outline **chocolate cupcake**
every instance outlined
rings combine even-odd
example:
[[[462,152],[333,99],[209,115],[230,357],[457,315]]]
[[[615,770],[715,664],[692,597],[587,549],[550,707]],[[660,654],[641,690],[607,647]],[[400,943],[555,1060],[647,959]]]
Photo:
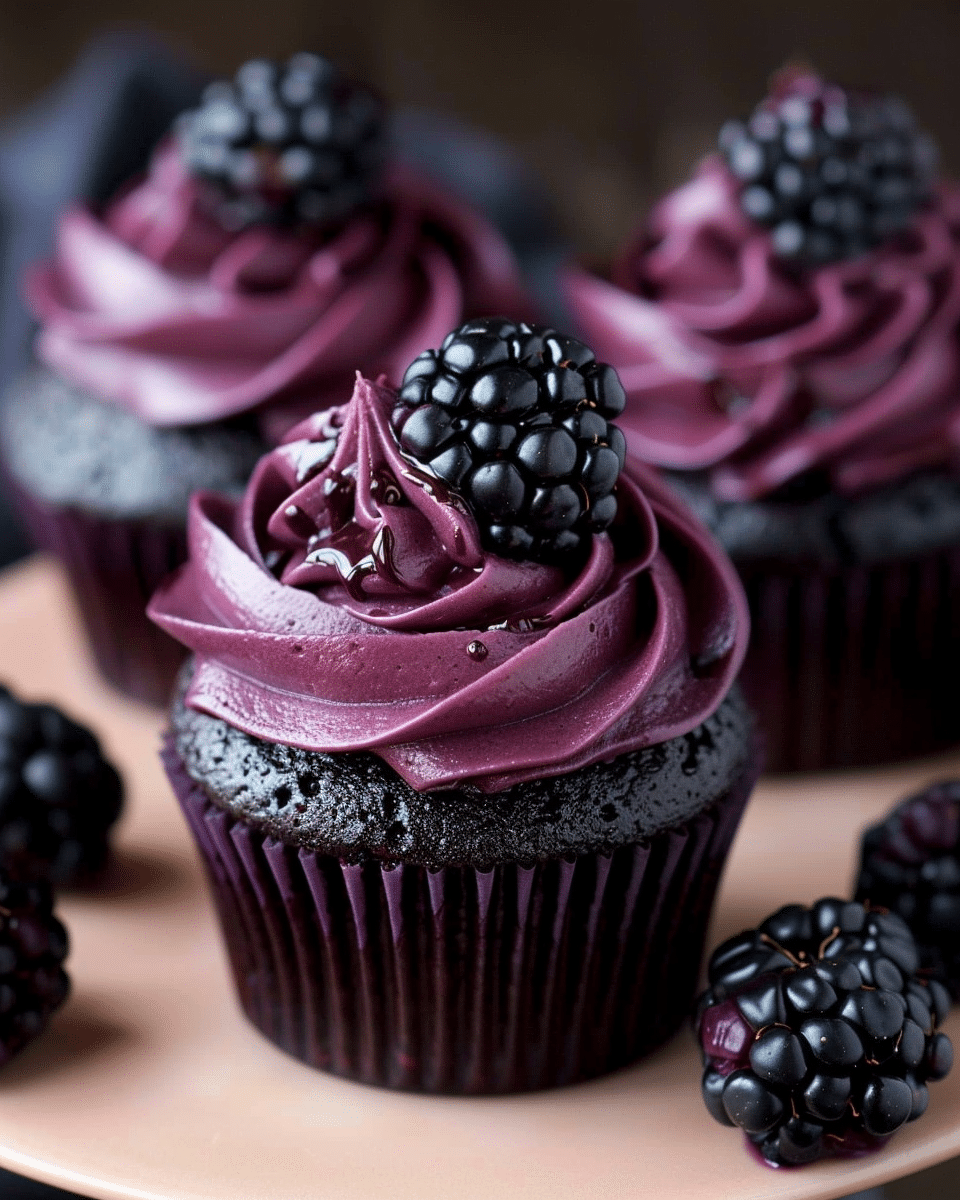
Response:
[[[164,753],[167,770],[207,866],[243,1007],[253,1023],[280,1047],[313,1065],[370,1083],[440,1092],[509,1092],[567,1083],[624,1065],[665,1040],[689,1010],[717,879],[757,769],[750,717],[732,683],[742,657],[747,612],[734,573],[720,551],[670,492],[641,469],[611,478],[596,465],[623,452],[611,419],[623,402],[615,376],[572,338],[498,319],[466,325],[412,365],[400,392],[358,378],[350,405],[308,419],[260,463],[240,505],[210,494],[195,497],[190,514],[191,559],[156,593],[152,618],[193,651]]]
[[[899,100],[849,93],[807,72],[786,72],[748,122],[725,126],[718,154],[704,161],[691,181],[663,200],[605,281],[574,270],[567,277],[568,293],[584,331],[621,374],[629,399],[622,423],[632,455],[665,469],[719,536],[740,571],[751,603],[753,632],[743,683],[765,722],[768,767],[783,770],[862,765],[930,752],[960,741],[960,715],[949,699],[960,663],[960,642],[950,600],[960,579],[960,474],[956,449],[960,426],[960,187],[934,180],[932,148]]]
[[[145,603],[161,578],[185,556],[186,499],[196,487],[240,490],[260,454],[306,413],[340,402],[356,368],[397,380],[409,360],[466,315],[525,304],[513,258],[498,233],[465,206],[388,161],[381,103],[370,91],[347,80],[324,58],[300,54],[284,65],[247,63],[232,84],[215,83],[155,153],[148,173],[100,210],[77,206],[59,222],[54,257],[27,277],[26,298],[39,324],[35,365],[6,398],[0,436],[6,470],[35,541],[60,556],[71,576],[101,669],[117,686],[144,699],[165,700],[182,654],[143,617]]]

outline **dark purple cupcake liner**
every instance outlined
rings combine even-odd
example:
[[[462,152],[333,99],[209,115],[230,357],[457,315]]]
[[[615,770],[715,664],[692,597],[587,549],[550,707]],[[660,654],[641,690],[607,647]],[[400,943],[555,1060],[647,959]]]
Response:
[[[354,864],[282,843],[220,809],[189,776],[169,741],[163,762],[205,861],[243,1009],[258,1030],[284,1050],[312,1065],[366,1083],[433,1092],[504,1093],[567,1084],[626,1065],[662,1043],[677,1029],[690,1009],[717,882],[755,775],[751,772],[688,824],[612,852],[523,865],[507,862],[486,872],[462,866],[433,871],[415,865]]]
[[[960,743],[960,707],[955,700],[960,670],[960,545],[917,559],[871,566],[858,565],[825,569],[738,565],[750,604],[752,623],[751,641],[741,679],[745,693],[760,718],[766,745],[766,768],[774,772],[864,766],[932,753]]]
[[[103,519],[69,507],[48,504],[28,494],[25,489],[13,482],[9,492],[34,544],[58,558],[65,568],[99,670],[108,681],[129,696],[153,705],[163,705],[168,701],[178,669],[186,657],[186,650],[146,618],[145,608],[152,593],[167,574],[187,559],[186,528],[143,520]]]

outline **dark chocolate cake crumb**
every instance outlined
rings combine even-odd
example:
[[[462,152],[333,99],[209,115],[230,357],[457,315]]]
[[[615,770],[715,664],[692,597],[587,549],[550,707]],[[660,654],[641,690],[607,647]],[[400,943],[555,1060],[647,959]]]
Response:
[[[200,426],[165,428],[152,427],[117,405],[107,404],[38,365],[16,380],[0,403],[0,446],[9,471],[30,493],[51,504],[68,505],[107,519],[148,519],[179,524],[183,520],[191,493],[201,487],[238,494],[266,448],[256,430],[237,421]]]
[[[923,555],[960,543],[960,475],[944,472],[918,474],[894,485],[847,498],[828,491],[801,499],[772,497],[749,501],[726,502],[715,499],[704,474],[669,473],[669,481],[713,532],[735,562],[804,562],[825,565],[857,564],[872,565]]]
[[[700,813],[737,783],[751,754],[752,717],[736,688],[713,715],[695,730],[664,743],[554,777],[527,782],[494,794],[465,789],[417,793],[377,756],[364,752],[331,754],[306,751],[252,737],[214,717],[185,708],[182,697],[188,677],[186,668],[172,714],[176,749],[190,775],[219,807],[285,842],[353,862],[370,860],[422,865],[430,869],[469,865],[485,871],[500,862],[532,863],[568,855],[608,851],[649,838]]]

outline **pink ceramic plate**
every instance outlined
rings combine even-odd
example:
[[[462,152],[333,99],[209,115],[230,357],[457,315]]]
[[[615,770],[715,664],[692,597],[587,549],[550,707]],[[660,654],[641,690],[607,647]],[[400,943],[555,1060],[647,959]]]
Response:
[[[72,936],[73,996],[45,1035],[0,1075],[0,1165],[102,1200],[127,1197],[173,1200],[462,1200],[596,1200],[630,1196],[738,1200],[787,1197],[827,1200],[925,1167],[960,1153],[960,1072],[932,1089],[929,1114],[872,1158],[796,1171],[766,1171],[745,1154],[739,1135],[712,1122],[700,1103],[697,1050],[686,1032],[644,1064],[602,1080],[551,1093],[504,1099],[435,1099],[374,1090],[311,1071],[277,1051],[248,1026],[236,1006],[197,859],[155,758],[161,718],[115,696],[96,680],[81,650],[60,577],[51,564],[36,560],[0,579],[0,676],[28,697],[53,700],[96,728],[128,779],[130,803],[120,831],[118,868],[106,893],[62,905]],[[711,945],[788,900],[808,901],[849,887],[857,831],[911,787],[960,768],[960,756],[935,763],[762,787],[750,808],[730,862]]]

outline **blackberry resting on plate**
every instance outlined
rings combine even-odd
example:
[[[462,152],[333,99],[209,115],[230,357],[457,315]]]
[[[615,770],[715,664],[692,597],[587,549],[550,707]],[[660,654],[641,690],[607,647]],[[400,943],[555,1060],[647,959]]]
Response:
[[[51,1015],[65,999],[69,991],[69,980],[62,967],[69,946],[66,931],[54,914],[50,887],[42,882],[22,884],[12,882],[6,872],[0,869],[0,1066],[6,1062],[44,1029]]]
[[[504,557],[557,563],[587,548],[592,534],[608,528],[616,514],[615,485],[625,457],[625,438],[611,420],[623,410],[626,395],[613,367],[596,361],[592,352],[579,341],[546,328],[498,317],[471,321],[449,334],[438,351],[424,351],[406,371],[392,423],[403,450],[438,476],[465,499],[476,517],[485,546]]]
[[[960,998],[960,781],[943,781],[902,803],[882,822],[866,831],[862,841],[860,871],[857,886],[857,898],[892,910],[907,922],[918,942],[923,968],[946,985],[955,998]]]
[[[4,688],[0,688],[0,867],[18,880],[46,879],[55,887],[74,886],[89,882],[100,873],[107,859],[109,829],[119,815],[122,803],[122,785],[116,770],[103,759],[96,737],[49,705],[20,703]]]
[[[851,1156],[879,1147],[896,1129],[922,1115],[928,1104],[927,1082],[945,1077],[952,1064],[952,1044],[939,1028],[950,1007],[949,995],[938,982],[917,978],[918,950],[909,929],[898,916],[849,901],[826,897],[808,909],[797,904],[782,908],[757,927],[727,941],[713,954],[709,966],[709,986],[698,1007],[697,1029],[705,1065],[701,1091],[708,1109],[719,1122],[740,1127],[764,1160],[774,1166],[799,1165],[830,1155]]]
[[[850,92],[809,72],[784,72],[747,122],[729,121],[721,131],[718,145],[731,171],[742,182],[741,205],[749,218],[769,228],[777,255],[807,266],[856,257],[907,227],[916,212],[931,196],[937,157],[931,140],[917,131],[910,110],[899,98]]]
[[[233,82],[216,82],[206,89],[200,107],[182,116],[177,133],[184,160],[190,172],[214,185],[220,197],[218,213],[227,227],[238,228],[255,223],[305,223],[325,225],[340,221],[374,195],[385,157],[386,143],[383,104],[372,91],[347,79],[329,60],[315,54],[299,53],[283,65],[264,60],[250,60],[238,70]]]

